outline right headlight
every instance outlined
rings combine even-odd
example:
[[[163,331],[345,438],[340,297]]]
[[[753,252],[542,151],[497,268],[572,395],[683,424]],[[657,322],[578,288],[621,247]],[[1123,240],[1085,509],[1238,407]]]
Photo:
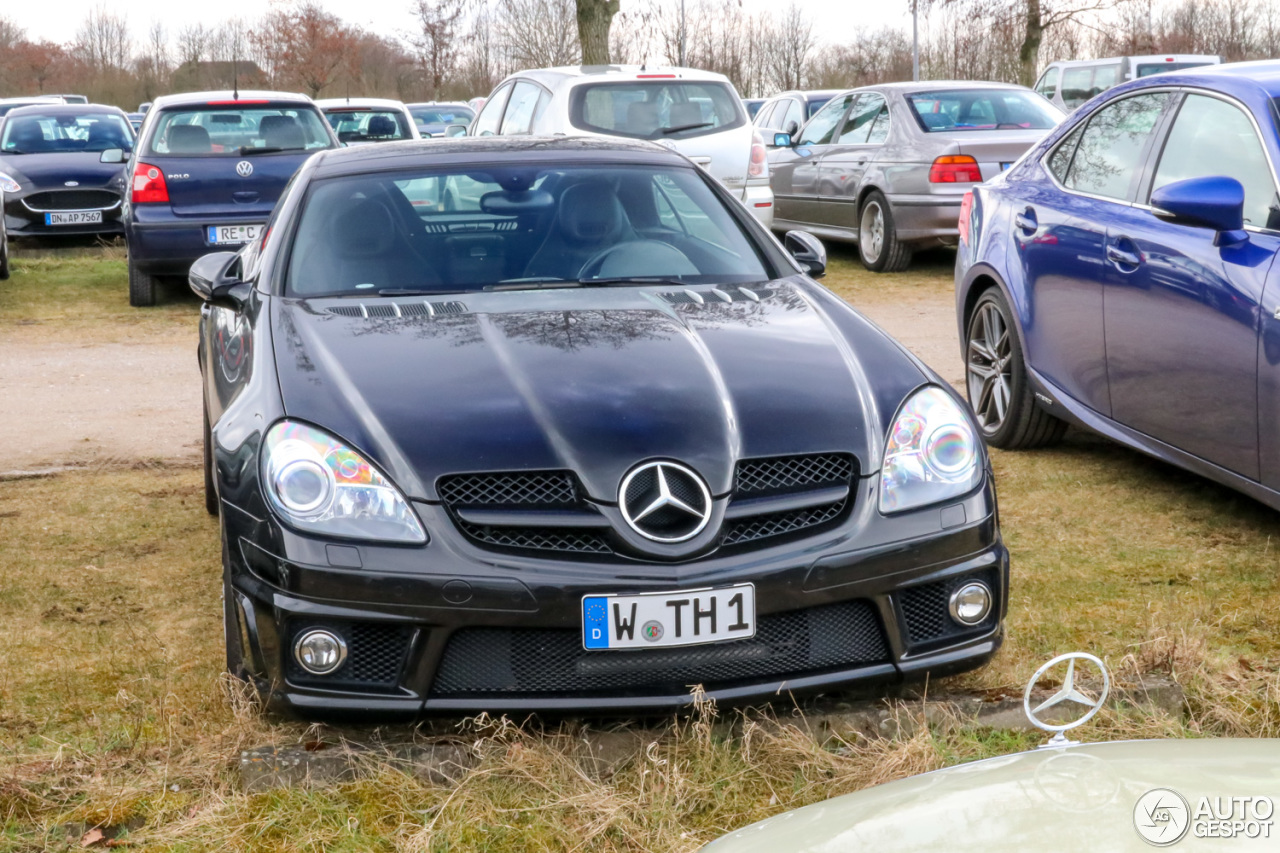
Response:
[[[916,391],[901,408],[889,432],[881,467],[879,504],[881,512],[888,513],[921,507],[966,494],[980,482],[982,475],[982,454],[977,433],[964,410],[952,397],[938,387],[930,386]]]

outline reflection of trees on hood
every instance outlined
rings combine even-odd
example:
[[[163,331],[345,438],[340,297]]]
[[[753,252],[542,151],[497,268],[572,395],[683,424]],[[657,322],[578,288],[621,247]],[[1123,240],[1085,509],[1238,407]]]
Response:
[[[409,317],[379,317],[356,321],[358,325],[352,331],[353,336],[408,333],[419,339],[425,340],[449,337],[451,345],[457,347],[480,343],[482,338],[478,323],[473,315],[457,315],[435,316],[417,315]],[[327,315],[326,320],[351,323],[351,319]]]
[[[306,345],[298,330],[291,311],[286,310],[278,312],[280,321],[280,328],[288,342],[289,350],[293,354],[297,370],[302,373],[314,374],[316,369],[307,351]],[[313,375],[310,380],[318,383],[318,378]]]

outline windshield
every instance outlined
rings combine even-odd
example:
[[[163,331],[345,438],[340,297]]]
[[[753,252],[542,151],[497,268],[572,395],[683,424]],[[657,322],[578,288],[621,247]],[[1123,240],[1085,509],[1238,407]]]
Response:
[[[160,115],[151,134],[148,153],[190,156],[239,156],[257,151],[264,153],[279,151],[315,150],[332,147],[332,141],[317,110],[308,106],[250,107],[207,105],[165,110]]]
[[[411,138],[411,133],[406,120],[399,110],[350,109],[326,110],[326,118],[341,142],[386,141]]]
[[[292,248],[286,283],[288,296],[376,295],[398,291],[458,291],[652,282],[657,279],[693,284],[709,283],[744,284],[769,280],[759,249],[696,169],[630,166],[502,166],[489,169],[424,170],[333,178],[314,183],[306,197]]]
[[[952,90],[909,94],[905,97],[914,109],[921,126],[927,132],[944,132],[1025,129],[1051,129],[1061,120],[1062,114],[1047,101],[1031,92],[1014,89],[979,89],[975,90]]]
[[[420,125],[469,125],[474,118],[474,112],[466,107],[459,106],[455,107],[434,107],[410,108],[410,112],[416,122]]]
[[[1136,69],[1136,76],[1140,78],[1147,77],[1158,73],[1182,70],[1212,65],[1216,63],[1201,61],[1186,61],[1182,62],[1166,62],[1137,64]]]
[[[127,122],[121,116],[105,113],[88,113],[82,114],[61,113],[48,115],[30,114],[7,118],[3,126],[3,136],[0,140],[0,154],[40,154],[47,153],[100,152],[116,148],[131,152],[133,145],[133,134]]]
[[[599,83],[578,86],[573,92],[570,121],[576,128],[625,137],[651,139],[692,137],[740,126],[746,122],[745,113],[736,94],[724,83],[671,80]]]

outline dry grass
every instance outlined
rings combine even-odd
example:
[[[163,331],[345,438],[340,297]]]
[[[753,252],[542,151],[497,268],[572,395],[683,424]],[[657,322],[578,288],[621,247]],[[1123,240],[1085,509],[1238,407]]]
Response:
[[[72,472],[53,478],[0,482],[0,732],[0,850],[77,849],[84,830],[100,825],[135,849],[642,851],[689,850],[727,830],[792,807],[936,767],[1027,748],[1036,738],[961,727],[915,725],[896,740],[838,739],[819,746],[796,724],[790,707],[715,715],[711,707],[690,718],[620,728],[609,764],[595,761],[583,747],[590,722],[512,724],[501,719],[464,721],[451,731],[477,761],[454,785],[414,777],[396,762],[370,757],[357,780],[251,794],[239,788],[233,760],[247,746],[315,741],[424,738],[433,733],[406,729],[342,730],[265,718],[222,678],[217,524],[204,513],[198,469],[143,467]],[[1189,692],[1186,722],[1162,715],[1105,713],[1084,732],[1088,738],[1280,735],[1279,587],[1271,541],[1280,531],[1280,517],[1244,498],[1091,437],[1075,436],[1054,451],[995,455],[1005,535],[1013,554],[1013,593],[1007,645],[990,667],[939,687],[1014,688],[1051,653],[1083,648],[1101,655],[1122,674],[1158,669],[1173,673]],[[943,287],[937,271],[918,285],[896,278],[874,280],[893,299]],[[98,275],[92,264],[43,272],[50,292],[61,292],[60,275]],[[847,269],[848,287],[871,287]]]

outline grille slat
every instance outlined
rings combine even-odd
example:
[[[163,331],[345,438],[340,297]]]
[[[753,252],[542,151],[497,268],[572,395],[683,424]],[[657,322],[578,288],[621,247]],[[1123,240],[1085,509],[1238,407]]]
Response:
[[[755,638],[703,646],[633,651],[584,651],[580,631],[571,629],[464,628],[455,633],[449,640],[431,692],[432,696],[487,695],[561,695],[623,690],[668,694],[686,691],[693,683],[710,687],[737,682],[786,677],[888,661],[889,654],[878,616],[867,601],[858,600],[759,617]]]
[[[853,460],[849,454],[809,454],[802,455],[743,460],[738,464],[735,480],[735,494],[740,496],[776,493],[799,489],[810,489],[824,485],[849,482],[853,475]]]
[[[443,476],[437,483],[437,490],[442,501],[452,506],[573,507],[579,505],[579,492],[574,475],[565,471],[528,471]]]
[[[838,502],[795,510],[750,517],[732,522],[726,526],[722,539],[723,545],[734,545],[790,533],[824,524],[838,517],[844,510],[848,500],[843,500]]]
[[[603,533],[595,529],[496,526],[471,524],[459,521],[460,527],[466,535],[483,543],[499,547],[552,551],[568,553],[592,553],[605,554],[612,553],[612,549]]]

